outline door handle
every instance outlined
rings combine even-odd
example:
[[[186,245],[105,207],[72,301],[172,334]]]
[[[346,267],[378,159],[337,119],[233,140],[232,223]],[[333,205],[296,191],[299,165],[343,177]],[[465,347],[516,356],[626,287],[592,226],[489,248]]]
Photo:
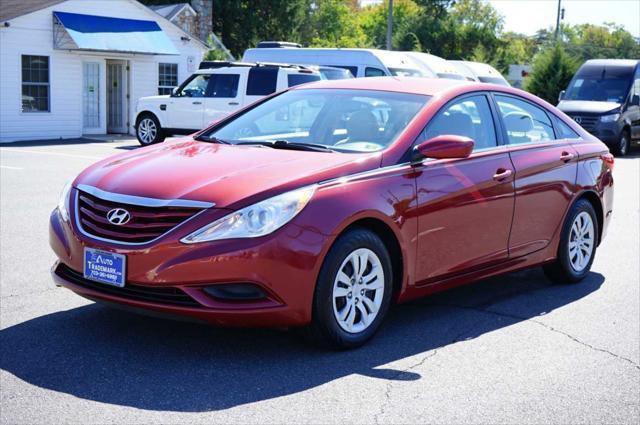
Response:
[[[574,154],[569,152],[563,151],[560,157],[560,160],[566,163],[570,161],[575,158],[575,156]]]
[[[493,176],[494,181],[502,181],[506,179],[512,175],[513,171],[510,169],[499,168]]]
[[[228,105],[236,106],[239,105],[239,102],[229,102]]]
[[[193,101],[192,104],[195,105],[200,105],[203,103],[200,101]]]

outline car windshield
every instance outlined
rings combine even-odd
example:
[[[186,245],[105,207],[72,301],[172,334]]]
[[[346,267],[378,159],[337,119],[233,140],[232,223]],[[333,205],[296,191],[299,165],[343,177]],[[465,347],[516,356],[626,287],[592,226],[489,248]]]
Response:
[[[417,69],[407,68],[390,68],[392,67],[388,68],[390,73],[394,76],[407,77],[421,77],[426,76],[421,71]]]
[[[466,79],[463,75],[459,74],[451,73],[437,73],[437,76],[440,78],[450,79],[461,80],[466,80]]]
[[[478,78],[481,82],[494,84],[506,86],[509,86],[508,82],[504,79],[499,77],[495,77],[479,76]]]
[[[199,139],[204,140],[221,141],[232,144],[271,144],[278,147],[306,145],[325,148],[340,152],[372,152],[382,150],[391,144],[406,127],[420,109],[429,101],[430,97],[421,95],[368,90],[326,89],[301,89],[285,92],[260,104],[220,127],[200,135]]]
[[[562,100],[597,101],[623,103],[628,92],[631,81],[631,71],[625,72],[620,72],[614,68],[612,69],[604,69],[598,73],[578,74],[571,82]]]

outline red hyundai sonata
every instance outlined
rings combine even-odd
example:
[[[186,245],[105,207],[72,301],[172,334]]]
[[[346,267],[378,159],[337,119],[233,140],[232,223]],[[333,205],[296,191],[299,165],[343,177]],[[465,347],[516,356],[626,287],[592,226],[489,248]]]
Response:
[[[361,345],[378,330],[390,305],[505,272],[543,264],[548,277],[562,283],[577,282],[587,275],[612,214],[613,158],[604,145],[550,104],[522,91],[501,86],[435,79],[383,78],[326,81],[293,88],[257,102],[189,138],[143,148],[102,160],[82,172],[63,192],[50,220],[50,244],[59,258],[52,270],[55,282],[89,299],[138,311],[199,320],[220,325],[305,327],[309,335],[330,346],[345,348]]]

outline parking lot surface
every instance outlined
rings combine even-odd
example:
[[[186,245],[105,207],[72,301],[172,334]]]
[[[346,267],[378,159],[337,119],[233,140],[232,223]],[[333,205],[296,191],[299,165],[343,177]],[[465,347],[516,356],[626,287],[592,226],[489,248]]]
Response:
[[[640,414],[640,155],[616,160],[614,175],[616,187],[613,221],[587,279],[578,285],[554,286],[545,279],[540,269],[517,272],[393,308],[378,337],[357,351],[325,352],[305,345],[294,333],[277,330],[223,329],[143,317],[100,306],[53,285],[48,272],[55,258],[48,245],[48,219],[64,183],[94,161],[138,146],[134,140],[111,143],[24,144],[0,146],[0,298],[0,423],[347,423],[639,423]]]

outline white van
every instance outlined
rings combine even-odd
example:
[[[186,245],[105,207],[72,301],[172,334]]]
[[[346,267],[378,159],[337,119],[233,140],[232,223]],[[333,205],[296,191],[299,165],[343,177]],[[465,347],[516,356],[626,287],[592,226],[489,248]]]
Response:
[[[510,86],[507,80],[503,77],[501,73],[489,64],[469,61],[459,61],[448,61],[456,67],[458,71],[464,75],[468,80],[472,81],[496,84],[506,86]]]
[[[398,76],[425,76],[423,71],[410,59],[404,53],[400,52],[371,49],[343,48],[252,48],[245,51],[242,60],[246,62],[274,62],[294,64],[328,66],[350,70],[354,77],[372,77],[393,75]]]
[[[410,52],[404,52],[408,57],[415,61],[417,65],[421,68],[425,76],[436,78],[444,78],[451,79],[466,80],[465,76],[458,71],[455,66],[450,63],[446,60],[438,56],[421,52],[408,51]]]

